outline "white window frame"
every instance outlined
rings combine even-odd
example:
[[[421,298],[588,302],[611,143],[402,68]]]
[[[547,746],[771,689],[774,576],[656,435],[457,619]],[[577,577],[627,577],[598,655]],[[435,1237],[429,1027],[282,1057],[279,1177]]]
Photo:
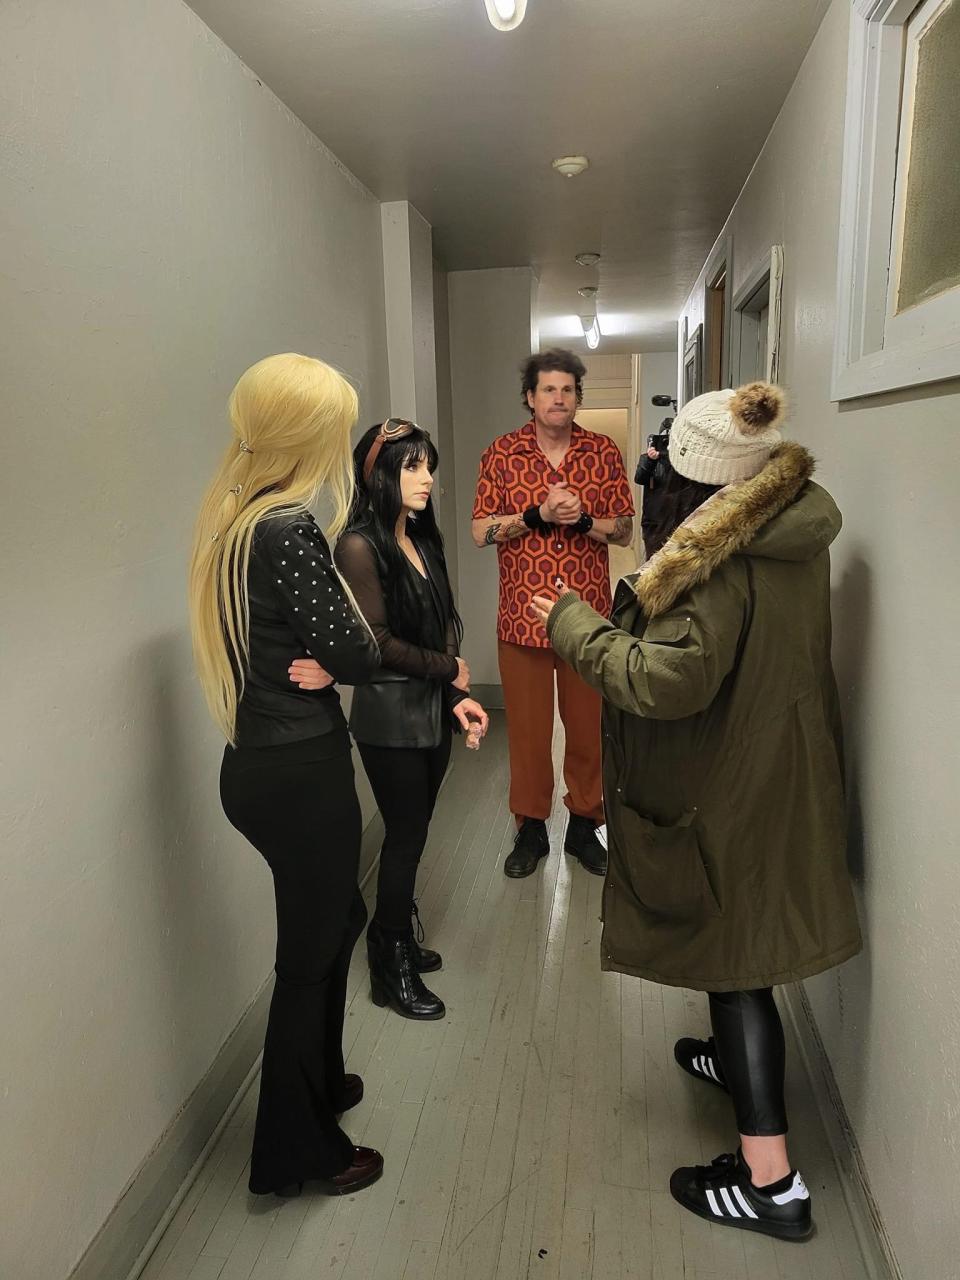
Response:
[[[769,285],[765,368],[759,371],[759,378],[772,383],[779,382],[780,364],[781,320],[784,255],[783,245],[773,245],[768,258],[757,263],[744,280],[733,298],[733,315],[731,327],[730,356],[731,386],[742,381],[741,366],[744,312],[764,285]]]
[[[889,322],[890,281],[897,182],[897,155],[904,70],[905,26],[921,0],[852,0],[838,262],[837,318],[831,398],[841,401],[960,376],[960,288],[918,305],[908,326]]]

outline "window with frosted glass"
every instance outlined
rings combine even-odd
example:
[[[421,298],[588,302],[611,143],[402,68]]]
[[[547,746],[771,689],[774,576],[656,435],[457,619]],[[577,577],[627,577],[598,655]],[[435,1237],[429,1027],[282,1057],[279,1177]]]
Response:
[[[901,245],[896,309],[899,313],[960,285],[960,94],[956,88],[960,64],[960,0],[946,0],[930,18],[928,6],[922,6],[915,17],[924,24],[916,36],[916,59],[911,98],[904,101],[902,146],[909,147],[902,211]]]

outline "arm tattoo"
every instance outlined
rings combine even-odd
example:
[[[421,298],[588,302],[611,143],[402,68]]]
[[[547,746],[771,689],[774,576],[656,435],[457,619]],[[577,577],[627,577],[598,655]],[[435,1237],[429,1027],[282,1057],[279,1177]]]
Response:
[[[484,533],[484,544],[489,546],[507,541],[527,532],[527,526],[521,521],[514,521],[504,524],[501,520],[490,525]]]
[[[615,517],[613,530],[609,538],[610,542],[617,544],[629,542],[632,532],[632,528],[633,522],[631,517],[626,515]]]

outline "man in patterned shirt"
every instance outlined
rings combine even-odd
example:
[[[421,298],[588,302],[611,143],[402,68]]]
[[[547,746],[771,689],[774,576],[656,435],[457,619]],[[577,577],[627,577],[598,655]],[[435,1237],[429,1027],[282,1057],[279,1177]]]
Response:
[[[627,546],[632,539],[634,502],[619,450],[610,438],[585,430],[574,421],[586,368],[574,353],[557,349],[529,357],[523,368],[522,397],[534,416],[526,425],[495,440],[482,455],[471,530],[477,547],[497,546],[499,563],[498,653],[507,720],[511,775],[509,803],[518,827],[513,849],[506,859],[504,872],[513,878],[530,875],[550,849],[546,826],[552,803],[554,780],[551,745],[554,719],[554,678],[565,737],[564,777],[569,818],[563,846],[591,873],[603,875],[607,856],[596,829],[603,820],[601,773],[601,697],[553,652],[542,626],[530,610],[531,599],[545,588],[558,592],[568,586],[605,616],[611,611],[608,544]]]

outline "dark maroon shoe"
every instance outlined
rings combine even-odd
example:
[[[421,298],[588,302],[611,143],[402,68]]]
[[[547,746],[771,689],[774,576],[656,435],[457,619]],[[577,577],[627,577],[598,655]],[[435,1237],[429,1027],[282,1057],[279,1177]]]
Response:
[[[319,1188],[328,1195],[346,1195],[370,1186],[381,1177],[383,1170],[383,1157],[378,1151],[364,1147],[354,1147],[354,1158],[350,1166],[340,1174],[333,1178],[317,1180]]]

